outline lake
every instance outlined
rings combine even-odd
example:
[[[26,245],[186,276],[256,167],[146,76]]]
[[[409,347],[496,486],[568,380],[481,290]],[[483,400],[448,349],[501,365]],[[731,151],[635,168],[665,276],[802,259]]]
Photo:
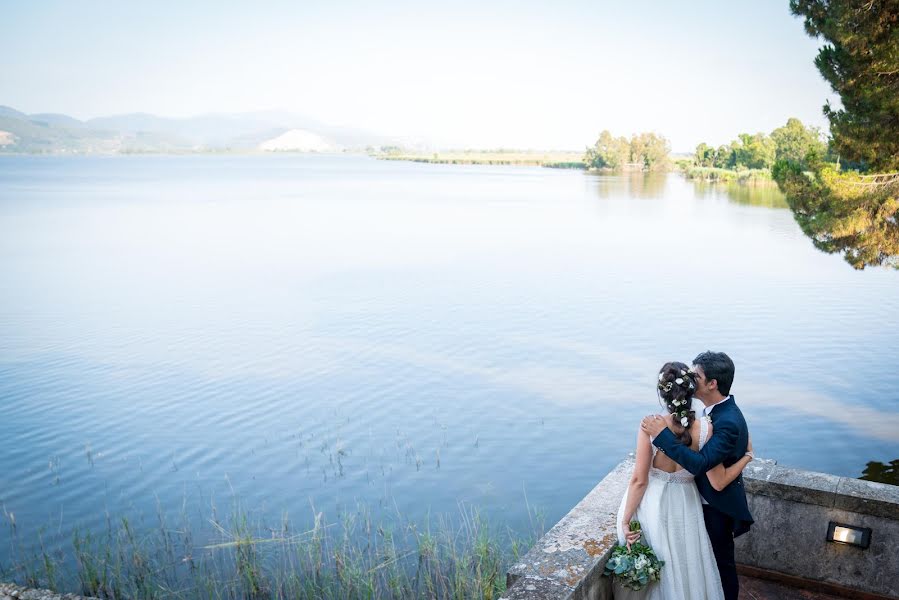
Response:
[[[727,351],[738,366],[733,391],[749,422],[757,454],[790,466],[858,477],[868,462],[899,458],[899,272],[882,269],[854,270],[838,256],[823,254],[802,234],[777,189],[697,185],[675,174],[610,176],[534,167],[455,166],[373,160],[362,156],[1,157],[0,167],[0,502],[24,538],[44,528],[65,544],[72,527],[102,527],[107,514],[151,514],[189,504],[226,506],[231,497],[265,513],[297,516],[362,504],[416,518],[472,505],[511,529],[527,529],[535,506],[551,526],[632,449],[640,417],[657,410],[656,370],[667,360],[689,361],[704,349]],[[9,527],[0,528],[0,563],[9,560]]]

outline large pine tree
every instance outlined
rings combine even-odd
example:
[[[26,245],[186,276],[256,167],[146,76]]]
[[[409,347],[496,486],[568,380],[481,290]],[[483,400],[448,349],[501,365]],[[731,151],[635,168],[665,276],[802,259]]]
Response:
[[[870,170],[881,171],[899,170],[899,0],[789,0],[792,13],[805,18],[805,29],[810,36],[823,38],[826,42],[819,52],[815,62],[820,72],[840,97],[843,109],[835,109],[827,104],[824,111],[830,122],[834,148],[844,159],[861,164]]]

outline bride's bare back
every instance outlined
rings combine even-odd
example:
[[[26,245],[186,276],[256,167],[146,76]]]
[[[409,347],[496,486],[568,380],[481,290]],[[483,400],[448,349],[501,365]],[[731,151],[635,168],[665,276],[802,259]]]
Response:
[[[652,464],[653,467],[665,472],[672,473],[684,468],[662,452],[656,452]],[[701,426],[699,418],[694,420],[690,427],[690,432],[692,440],[690,448],[695,451],[699,451],[700,426]],[[674,425],[674,421],[673,416],[669,414],[664,416],[669,428],[676,433],[682,429]]]

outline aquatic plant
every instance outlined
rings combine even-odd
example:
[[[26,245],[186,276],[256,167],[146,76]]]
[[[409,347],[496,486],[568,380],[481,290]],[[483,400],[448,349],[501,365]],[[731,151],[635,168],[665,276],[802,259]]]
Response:
[[[107,517],[104,531],[77,530],[72,534],[71,553],[49,554],[40,538],[38,546],[28,547],[15,538],[15,562],[0,569],[0,575],[26,585],[111,599],[353,598],[498,598],[505,589],[505,570],[542,532],[542,516],[527,505],[532,534],[524,537],[508,529],[502,533],[491,526],[476,508],[460,503],[457,515],[429,516],[417,523],[403,518],[398,511],[375,521],[369,508],[363,505],[337,513],[332,521],[310,504],[309,526],[296,531],[286,513],[273,526],[235,502],[226,517],[219,517],[216,507],[192,522],[184,503],[175,527],[157,503],[156,525],[138,527],[127,517]]]

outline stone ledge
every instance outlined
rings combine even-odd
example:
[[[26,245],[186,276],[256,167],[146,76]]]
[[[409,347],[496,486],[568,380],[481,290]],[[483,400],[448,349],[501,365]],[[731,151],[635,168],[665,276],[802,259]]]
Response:
[[[511,567],[507,574],[508,591],[502,597],[507,600],[531,600],[551,598],[557,599],[610,598],[611,582],[601,574],[606,561],[617,542],[617,510],[628,485],[634,462],[633,457],[629,457],[618,465],[579,503],[558,523],[543,536],[519,562]]]
[[[776,467],[760,490],[753,490],[754,493],[770,496],[785,500],[827,507],[833,507],[837,488],[840,480],[838,476],[782,467]]]
[[[8,583],[0,583],[0,600],[14,599],[25,600],[96,600],[98,599],[80,596],[72,594],[60,594],[47,590],[28,588]]]
[[[759,459],[751,462],[744,472],[744,480],[747,493],[853,512],[895,520],[899,520],[899,487],[890,485],[823,473],[806,471],[779,466],[774,461]]]
[[[836,491],[834,507],[843,510],[895,520],[899,520],[899,487],[886,484],[844,477],[840,481]]]
[[[747,465],[743,472],[744,480],[747,492],[752,492],[750,488],[768,480],[778,467],[776,460],[768,459],[756,458]]]

